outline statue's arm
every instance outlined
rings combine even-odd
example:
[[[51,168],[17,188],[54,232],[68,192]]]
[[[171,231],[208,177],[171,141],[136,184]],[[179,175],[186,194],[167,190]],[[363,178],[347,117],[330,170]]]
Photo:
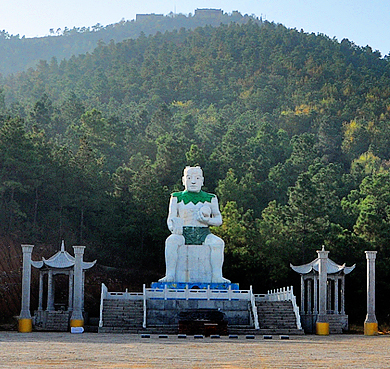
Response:
[[[177,234],[182,234],[183,222],[180,218],[179,219],[177,198],[171,195],[168,212],[167,223],[168,228],[172,233]]]
[[[171,196],[168,209],[167,225],[169,230],[172,232],[173,230],[173,223],[172,219],[175,217],[177,217],[177,198],[173,196]]]
[[[219,209],[219,206],[217,197],[216,196],[212,198],[211,203],[211,217],[208,219],[207,224],[210,226],[220,226],[222,223],[222,216]]]

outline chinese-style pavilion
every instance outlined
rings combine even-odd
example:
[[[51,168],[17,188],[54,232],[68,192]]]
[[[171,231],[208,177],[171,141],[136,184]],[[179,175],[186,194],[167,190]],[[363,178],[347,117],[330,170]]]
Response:
[[[325,252],[326,257],[325,260],[326,280],[325,293],[321,297],[319,291],[319,281],[320,257],[306,264],[298,266],[290,265],[293,270],[301,275],[301,300],[300,313],[302,326],[307,333],[314,333],[319,312],[319,306],[323,303],[326,308],[327,319],[330,325],[330,330],[334,333],[340,333],[348,328],[348,317],[345,313],[345,275],[351,273],[355,266],[347,267],[345,264],[339,265],[327,257],[327,252]]]

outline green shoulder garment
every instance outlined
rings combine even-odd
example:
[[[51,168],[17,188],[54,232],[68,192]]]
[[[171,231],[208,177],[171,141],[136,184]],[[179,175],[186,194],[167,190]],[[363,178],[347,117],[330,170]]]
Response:
[[[216,197],[214,196],[216,195],[212,194],[203,191],[197,192],[199,193],[194,192],[190,192],[185,190],[186,191],[172,193],[172,196],[177,198],[178,203],[182,201],[185,205],[191,202],[196,205],[196,204],[200,202],[202,203],[209,202],[211,203],[212,198]]]

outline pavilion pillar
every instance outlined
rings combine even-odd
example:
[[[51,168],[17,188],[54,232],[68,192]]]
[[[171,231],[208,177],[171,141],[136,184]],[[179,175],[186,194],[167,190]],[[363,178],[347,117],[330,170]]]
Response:
[[[83,281],[83,257],[85,246],[73,246],[74,250],[75,257],[74,272],[74,286],[73,311],[70,322],[70,327],[84,327],[84,319],[82,313],[82,301],[83,285],[82,287]]]
[[[71,270],[69,272],[69,288],[68,305],[68,311],[73,311],[73,295],[74,277],[74,272],[75,271]]]
[[[55,310],[54,305],[54,287],[53,274],[53,270],[50,269],[48,272],[48,287],[47,306],[47,311],[53,311]]]
[[[332,309],[332,279],[327,279],[327,311],[331,311]]]
[[[339,314],[339,278],[337,275],[335,279],[334,292],[334,312],[335,314]]]
[[[81,298],[82,296],[82,300],[81,309],[83,313],[84,311],[84,305],[85,289],[85,272],[83,269],[82,274],[82,293]]]
[[[321,251],[317,251],[319,259],[319,313],[317,318],[316,327],[316,333],[319,335],[329,335],[329,323],[327,317],[327,310],[326,312],[327,306],[327,263],[329,251],[325,251],[323,246]]]
[[[340,292],[341,300],[340,313],[343,315],[345,315],[345,277],[343,274],[341,281],[341,288]]]
[[[31,280],[31,258],[32,252],[34,245],[21,245],[23,254],[23,261],[22,284],[22,289],[21,310],[20,315],[18,321],[18,331],[22,333],[27,333],[32,331],[32,320],[30,310],[30,302]]]
[[[318,312],[318,279],[316,275],[314,273],[313,280],[313,289],[314,287],[313,298],[314,302],[313,307],[313,314],[317,314]]]
[[[376,251],[365,251],[366,255],[367,263],[367,313],[366,318],[364,324],[364,335],[376,335],[378,332],[378,324],[375,313],[375,267]]]
[[[41,270],[39,273],[39,295],[38,306],[38,310],[41,311],[43,310],[43,274]]]
[[[301,313],[304,314],[305,314],[305,280],[303,274],[301,276]]]
[[[307,282],[308,282],[307,287],[307,310],[310,315],[312,312],[312,280],[309,278]]]

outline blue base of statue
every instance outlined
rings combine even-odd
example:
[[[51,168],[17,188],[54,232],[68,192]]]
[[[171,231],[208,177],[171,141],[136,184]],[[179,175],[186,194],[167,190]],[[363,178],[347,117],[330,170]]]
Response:
[[[184,288],[193,289],[203,289],[226,290],[230,289],[233,290],[239,290],[239,283],[197,283],[175,282],[154,282],[151,284],[151,288],[162,289],[168,288],[169,289],[186,289]]]

